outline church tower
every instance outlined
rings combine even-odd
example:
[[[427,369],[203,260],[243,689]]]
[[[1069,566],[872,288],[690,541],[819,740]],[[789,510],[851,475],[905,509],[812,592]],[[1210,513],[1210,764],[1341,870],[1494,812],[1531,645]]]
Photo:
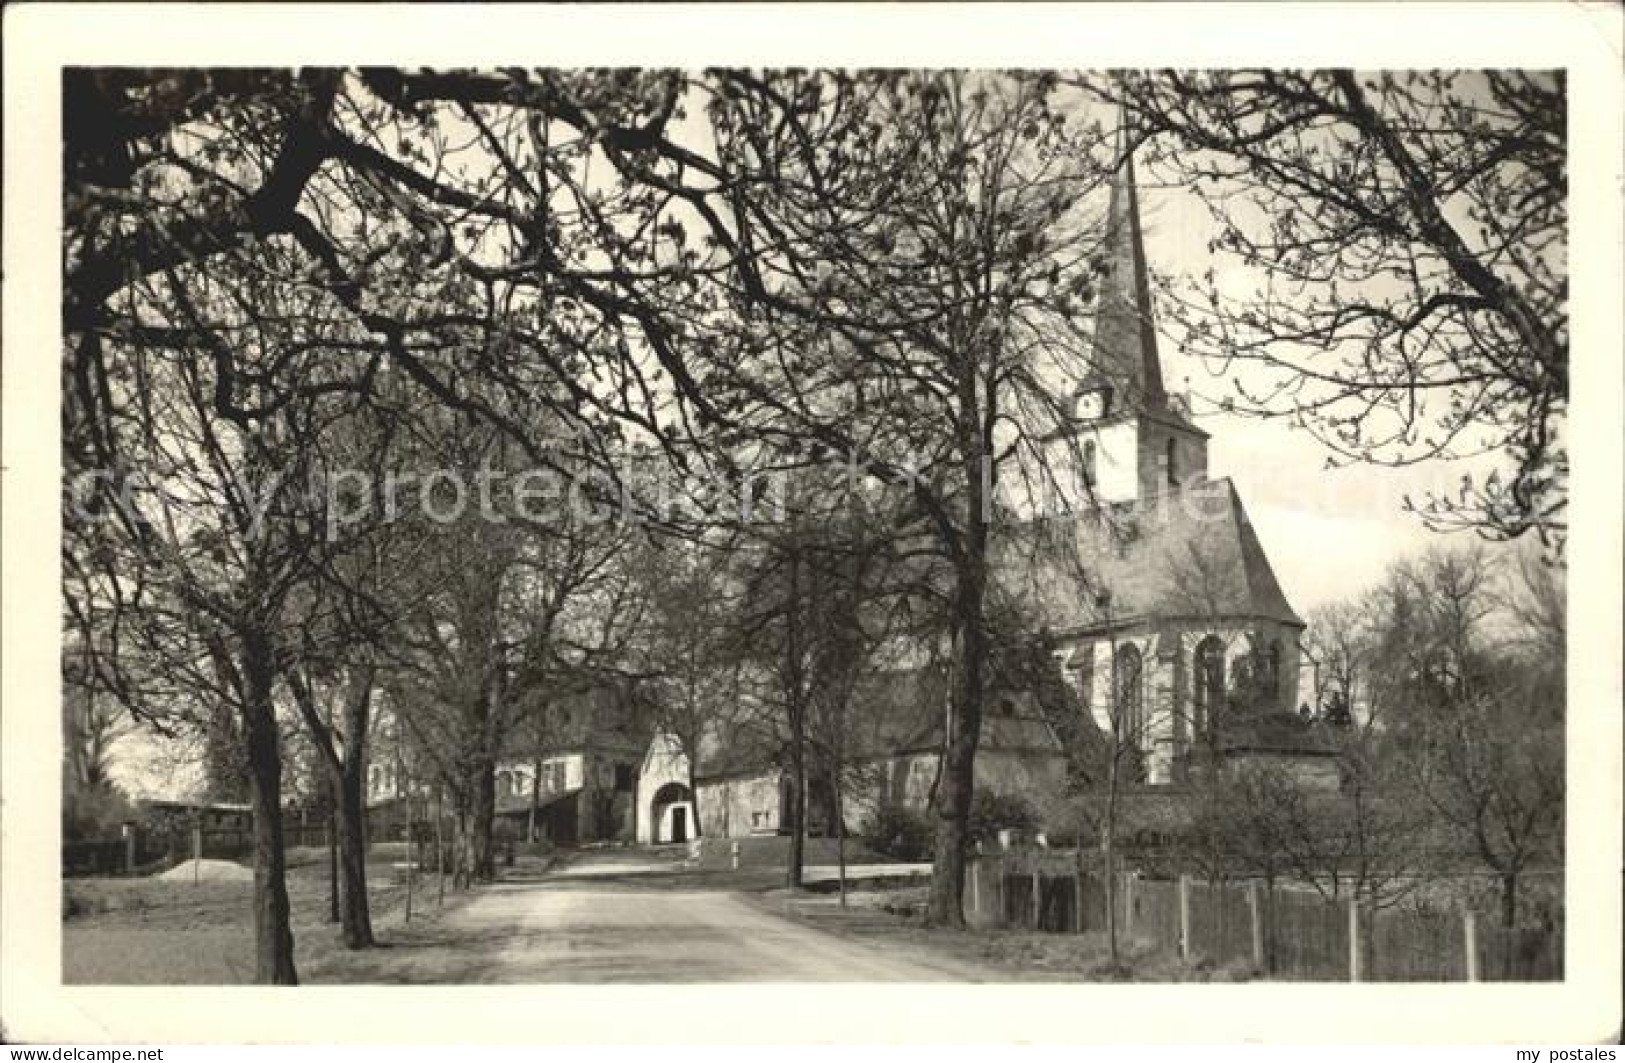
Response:
[[[1207,434],[1189,421],[1181,403],[1169,396],[1163,381],[1134,171],[1126,130],[1118,131],[1119,164],[1111,185],[1101,249],[1101,280],[1096,305],[1090,364],[1071,398],[1070,420],[1046,441],[1047,460],[1071,509],[1088,508],[1091,503],[1137,503],[1150,501],[1207,472]]]

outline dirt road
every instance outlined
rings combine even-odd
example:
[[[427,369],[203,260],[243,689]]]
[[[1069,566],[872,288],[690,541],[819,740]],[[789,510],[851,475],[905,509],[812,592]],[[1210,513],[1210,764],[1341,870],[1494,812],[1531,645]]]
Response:
[[[580,855],[566,868],[532,881],[505,882],[485,889],[438,920],[384,933],[389,947],[357,954],[336,954],[304,972],[307,982],[407,984],[437,983],[910,982],[977,980],[978,972],[943,961],[898,957],[765,913],[735,894],[682,871],[658,854],[607,851]]]

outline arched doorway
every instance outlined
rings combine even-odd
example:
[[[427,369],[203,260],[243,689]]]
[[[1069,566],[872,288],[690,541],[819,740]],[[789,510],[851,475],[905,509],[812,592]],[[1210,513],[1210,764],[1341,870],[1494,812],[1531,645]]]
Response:
[[[676,782],[670,782],[660,787],[652,798],[650,813],[652,828],[652,840],[657,844],[687,841],[698,833],[693,817],[692,795],[687,786]]]

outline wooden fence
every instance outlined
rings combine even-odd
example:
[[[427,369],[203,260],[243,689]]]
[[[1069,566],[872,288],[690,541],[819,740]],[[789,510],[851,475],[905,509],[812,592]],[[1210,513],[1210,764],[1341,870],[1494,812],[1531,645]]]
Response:
[[[1258,882],[1206,883],[1186,877],[1171,881],[1145,880],[1131,874],[1120,877],[1117,893],[1119,931],[1127,942],[1221,965],[1241,963],[1267,977],[1294,981],[1545,981],[1563,978],[1563,937],[1560,930],[1504,930],[1469,912],[1436,913],[1371,907],[1300,889],[1268,888]],[[967,917],[974,927],[1101,933],[1106,929],[1105,889],[1090,855],[1074,851],[1031,849],[975,854],[968,869]]]

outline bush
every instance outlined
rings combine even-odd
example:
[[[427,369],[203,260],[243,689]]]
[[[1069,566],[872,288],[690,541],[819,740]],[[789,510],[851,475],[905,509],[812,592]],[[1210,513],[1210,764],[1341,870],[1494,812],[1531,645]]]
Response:
[[[871,814],[863,826],[862,839],[865,845],[877,853],[905,862],[916,862],[931,859],[934,849],[934,834],[933,825],[925,814],[901,805],[882,805]]]
[[[62,837],[64,842],[76,842],[119,838],[122,824],[138,818],[137,810],[120,789],[110,784],[105,786],[89,789],[74,786],[64,788],[62,804]]]
[[[1012,830],[1029,839],[1037,830],[1040,822],[1038,813],[1031,803],[1019,795],[993,792],[976,792],[973,797],[969,815],[968,829],[971,840],[989,844],[996,843],[1000,830]]]

